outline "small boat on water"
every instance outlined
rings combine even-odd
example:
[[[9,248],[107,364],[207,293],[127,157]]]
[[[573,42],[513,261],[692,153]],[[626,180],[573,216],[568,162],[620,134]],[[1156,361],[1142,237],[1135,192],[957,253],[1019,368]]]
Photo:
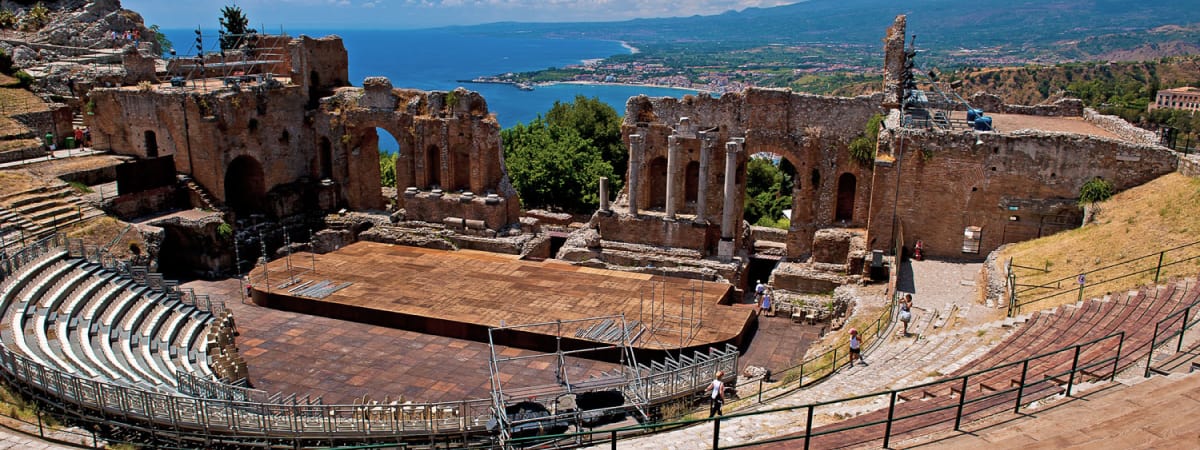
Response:
[[[533,86],[527,83],[516,83],[515,85],[519,90],[526,91],[530,91],[534,90]]]

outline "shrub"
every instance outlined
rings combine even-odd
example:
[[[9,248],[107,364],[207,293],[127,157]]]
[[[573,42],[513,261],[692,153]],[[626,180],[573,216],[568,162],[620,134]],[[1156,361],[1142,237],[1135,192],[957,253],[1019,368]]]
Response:
[[[15,73],[14,77],[18,79],[20,88],[26,88],[32,85],[35,80],[34,80],[33,76],[22,70]]]

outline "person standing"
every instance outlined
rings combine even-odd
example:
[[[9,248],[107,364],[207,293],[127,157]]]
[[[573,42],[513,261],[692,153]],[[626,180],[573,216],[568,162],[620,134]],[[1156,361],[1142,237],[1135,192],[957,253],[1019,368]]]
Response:
[[[903,325],[903,336],[908,337],[909,333],[908,329],[912,316],[911,310],[912,306],[912,298],[911,294],[905,294],[904,298],[900,302],[899,320]]]
[[[850,334],[849,346],[850,356],[850,364],[852,367],[856,359],[860,361],[864,367],[868,365],[861,355],[861,340],[859,337],[857,330],[852,328],[849,332]]]
[[[766,290],[766,286],[762,282],[761,280],[756,280],[755,295],[754,299],[755,303],[761,303],[762,298]]]
[[[710,418],[723,414],[721,409],[724,401],[724,384],[721,379],[724,375],[723,371],[717,371],[714,376],[714,379],[709,388],[711,400],[710,409]]]

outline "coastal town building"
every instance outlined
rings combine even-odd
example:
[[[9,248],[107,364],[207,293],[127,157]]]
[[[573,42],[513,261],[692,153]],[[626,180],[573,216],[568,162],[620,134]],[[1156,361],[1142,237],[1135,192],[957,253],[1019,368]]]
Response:
[[[1187,86],[1183,87],[1161,90],[1157,91],[1154,101],[1147,107],[1151,111],[1164,108],[1184,110],[1193,112],[1200,111],[1200,88]]]

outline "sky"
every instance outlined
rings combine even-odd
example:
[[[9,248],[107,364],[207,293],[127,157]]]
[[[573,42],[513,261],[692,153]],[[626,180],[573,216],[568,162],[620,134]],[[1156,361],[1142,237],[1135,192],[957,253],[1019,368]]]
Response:
[[[216,28],[221,8],[234,3],[245,12],[253,27],[271,30],[279,28],[324,28],[411,29],[508,21],[541,22],[614,21],[641,18],[674,17],[717,14],[731,10],[740,10],[750,7],[768,7],[797,2],[794,0],[236,0],[122,0],[122,7],[141,13],[147,26],[157,24],[164,28]]]

